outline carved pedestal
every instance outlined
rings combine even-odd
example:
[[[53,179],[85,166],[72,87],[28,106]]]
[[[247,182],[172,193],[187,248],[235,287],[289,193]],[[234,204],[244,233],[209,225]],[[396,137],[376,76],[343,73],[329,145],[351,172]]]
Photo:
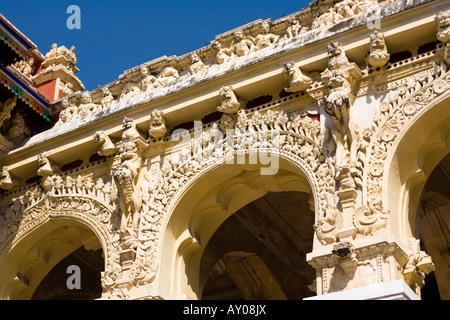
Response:
[[[350,242],[341,242],[321,247],[316,249],[307,255],[307,261],[316,269],[317,275],[316,281],[317,299],[324,299],[336,297],[336,299],[376,299],[388,295],[386,290],[391,287],[393,296],[402,296],[406,299],[414,299],[418,298],[425,274],[431,270],[427,256],[422,251],[418,253],[402,243],[395,236],[388,234],[379,234],[379,235],[357,239]],[[403,291],[398,289],[400,281],[409,287]],[[393,283],[397,280],[394,290],[388,283]],[[329,295],[340,291],[339,295]],[[358,291],[361,295],[355,295]],[[423,264],[427,268],[422,268]],[[371,291],[370,295],[367,290]],[[328,297],[320,297],[326,295]]]
[[[120,257],[120,261],[122,268],[122,275],[121,279],[117,281],[117,287],[121,289],[127,289],[129,284],[131,271],[133,264],[134,261],[136,257],[136,252],[135,250],[130,248],[131,249],[126,249],[119,252]]]

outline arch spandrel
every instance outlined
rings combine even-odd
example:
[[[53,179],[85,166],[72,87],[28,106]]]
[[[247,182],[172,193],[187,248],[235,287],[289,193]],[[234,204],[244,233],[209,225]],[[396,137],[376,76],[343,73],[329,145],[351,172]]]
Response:
[[[47,194],[36,192],[33,200],[22,197],[15,198],[12,203],[12,210],[8,211],[1,225],[2,235],[0,246],[0,254],[2,258],[3,276],[15,278],[7,281],[1,281],[4,285],[1,291],[2,299],[29,299],[39,282],[51,269],[56,263],[74,250],[83,245],[89,249],[103,249],[105,265],[105,274],[102,280],[104,289],[108,289],[106,282],[110,270],[114,268],[114,256],[117,251],[119,243],[117,231],[120,218],[117,211],[94,195],[80,194],[56,194],[52,192]],[[36,277],[36,267],[40,271]],[[61,243],[55,246],[51,243]],[[32,278],[32,287],[29,283]]]
[[[437,163],[447,154],[448,126],[446,106],[449,102],[448,88],[450,88],[450,76],[446,73],[435,79],[431,79],[427,82],[415,81],[409,89],[398,88],[403,92],[403,97],[399,97],[397,101],[382,103],[372,126],[373,136],[370,146],[370,155],[365,172],[367,181],[366,194],[367,202],[374,198],[381,206],[381,199],[383,204],[382,210],[390,213],[390,231],[404,240],[413,235],[414,225],[413,219],[410,215],[415,215],[420,195],[420,188],[408,195],[408,193],[420,185],[424,185],[426,178],[431,172]],[[399,93],[394,91],[392,95],[398,97]]]
[[[335,208],[334,181],[331,177],[334,175],[334,169],[322,146],[324,137],[318,131],[300,132],[301,118],[294,114],[290,123],[287,114],[283,123],[273,125],[270,129],[279,133],[281,144],[275,148],[244,148],[226,153],[228,157],[211,161],[197,162],[195,154],[184,163],[172,162],[171,155],[166,155],[160,162],[162,177],[157,189],[151,195],[149,211],[150,217],[142,215],[140,231],[141,236],[147,232],[146,242],[141,241],[152,254],[152,258],[143,256],[141,260],[152,261],[152,266],[147,266],[155,275],[158,267],[156,262],[160,260],[166,265],[167,259],[172,262],[167,266],[158,270],[173,270],[178,262],[174,261],[177,248],[184,247],[196,251],[198,243],[205,244],[214,231],[228,216],[241,207],[270,191],[284,191],[293,190],[311,192],[316,215],[316,221],[323,219],[325,208]],[[260,174],[261,164],[249,165],[248,162],[251,155],[262,151],[269,153],[279,161],[281,170],[272,176]],[[201,235],[202,221],[201,214],[193,219],[189,216],[179,216],[180,212],[185,212],[189,208],[193,211],[200,210],[222,213],[210,229]],[[200,191],[211,189],[214,185],[221,190],[215,197]],[[190,207],[203,198],[208,198],[209,202],[202,207]],[[240,190],[239,197],[233,196],[237,203],[232,202],[233,197],[226,193],[232,189]],[[256,124],[251,121],[262,115],[258,113],[246,123],[244,130]],[[218,173],[221,169],[229,173],[235,171],[236,176],[227,177]],[[209,175],[214,177],[210,185],[202,180]],[[168,232],[175,231],[174,238],[168,239]],[[336,228],[334,226],[329,233],[332,239]],[[153,232],[155,224],[160,227],[158,233]],[[240,155],[244,163],[237,164]],[[247,141],[247,146],[258,141]],[[164,257],[159,258],[160,252],[164,252]],[[274,115],[269,112],[262,117]],[[230,161],[235,164],[227,166]],[[164,241],[165,245],[156,241]],[[138,251],[137,259],[141,258]],[[228,139],[223,139],[224,145]],[[315,126],[320,125],[317,120]],[[147,254],[144,250],[140,254]],[[239,131],[243,137],[243,131]]]

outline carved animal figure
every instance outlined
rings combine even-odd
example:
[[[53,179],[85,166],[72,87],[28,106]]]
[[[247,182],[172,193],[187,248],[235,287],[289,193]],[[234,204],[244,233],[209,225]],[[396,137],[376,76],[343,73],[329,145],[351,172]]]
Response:
[[[438,28],[437,39],[442,42],[445,43],[449,41],[450,41],[450,11],[445,11],[447,12],[441,12],[435,16],[438,23]]]
[[[94,139],[100,146],[98,153],[99,155],[104,156],[108,156],[116,153],[116,148],[114,144],[109,137],[104,131],[97,131],[95,135],[94,134]]]
[[[284,88],[286,92],[297,92],[305,90],[313,83],[312,79],[307,76],[303,75],[299,67],[297,67],[293,61],[289,62],[283,64],[284,68],[283,69],[285,76],[288,79],[289,87]]]
[[[349,61],[345,54],[345,52],[342,47],[342,45],[340,42],[336,42],[332,41],[327,45],[328,59],[328,68],[331,70],[337,69],[349,64]]]
[[[6,190],[10,190],[14,188],[14,184],[10,175],[7,167],[3,167],[1,171],[0,172],[0,188]]]
[[[221,101],[221,105],[217,107],[217,111],[225,113],[228,114],[232,114],[236,113],[239,109],[240,108],[240,104],[234,92],[233,91],[231,86],[223,86],[219,91],[219,93]]]
[[[150,124],[149,135],[156,139],[162,138],[165,135],[167,131],[165,124],[165,119],[164,119],[162,111],[158,110],[153,110],[150,117]]]
[[[218,64],[222,64],[228,61],[233,57],[234,57],[234,54],[230,48],[223,48],[220,42],[218,41],[214,41],[213,40],[212,45],[217,51],[216,56],[216,63]]]
[[[367,61],[369,65],[375,68],[379,67],[383,67],[388,61],[390,57],[390,55],[387,51],[384,35],[375,30],[370,37],[370,52]]]

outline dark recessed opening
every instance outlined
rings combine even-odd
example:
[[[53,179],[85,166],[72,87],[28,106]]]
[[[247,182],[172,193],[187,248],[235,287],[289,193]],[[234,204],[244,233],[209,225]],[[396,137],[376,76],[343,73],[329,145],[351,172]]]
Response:
[[[70,163],[66,164],[61,167],[61,170],[64,171],[72,170],[82,165],[83,163],[83,161],[81,160],[77,160]]]

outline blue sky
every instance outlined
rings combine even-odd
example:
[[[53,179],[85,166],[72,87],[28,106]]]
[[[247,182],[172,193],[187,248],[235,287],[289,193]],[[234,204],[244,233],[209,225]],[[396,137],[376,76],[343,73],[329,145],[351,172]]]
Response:
[[[277,19],[307,7],[310,1],[300,0],[139,0],[124,1],[112,0],[71,1],[61,0],[17,0],[13,1],[1,0],[0,12],[37,45],[39,50],[45,55],[50,49],[52,44],[64,45],[68,48],[74,45],[80,71],[77,75],[89,91],[116,80],[123,71],[164,55],[168,56],[175,55],[179,56],[202,47],[209,43],[217,35],[258,19]],[[65,12],[70,5],[78,5],[81,11],[81,30],[69,30],[66,25],[67,20],[71,15]]]

